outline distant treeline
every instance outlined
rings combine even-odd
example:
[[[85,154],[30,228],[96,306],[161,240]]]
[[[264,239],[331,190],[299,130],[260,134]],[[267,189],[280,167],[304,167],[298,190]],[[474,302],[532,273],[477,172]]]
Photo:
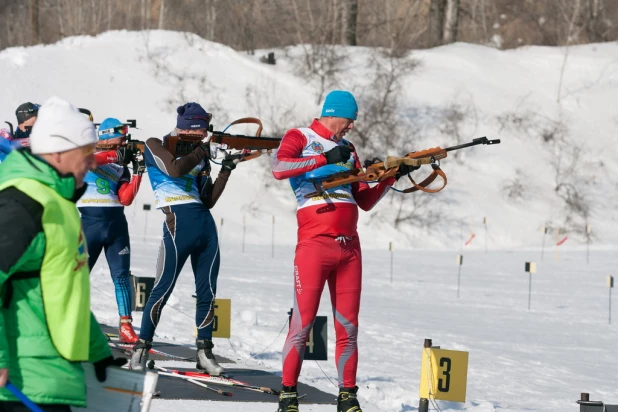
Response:
[[[20,0],[0,0],[0,48],[55,42],[67,36],[97,34],[105,31],[124,29],[130,30],[161,29],[190,32],[207,39],[228,45],[238,50],[251,51],[303,43],[378,46],[394,49],[412,49],[432,47],[457,41],[491,45],[500,48],[511,48],[527,45],[555,46],[596,42],[614,41],[618,39],[618,0],[320,0]]]

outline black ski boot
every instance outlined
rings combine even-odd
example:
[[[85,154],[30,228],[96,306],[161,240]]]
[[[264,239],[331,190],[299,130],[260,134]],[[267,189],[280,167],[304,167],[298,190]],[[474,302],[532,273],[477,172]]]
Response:
[[[358,385],[353,388],[340,388],[338,399],[337,410],[339,412],[363,412],[357,399]]]
[[[288,387],[284,385],[279,396],[279,406],[276,412],[298,412],[299,410],[298,404],[297,386]]]

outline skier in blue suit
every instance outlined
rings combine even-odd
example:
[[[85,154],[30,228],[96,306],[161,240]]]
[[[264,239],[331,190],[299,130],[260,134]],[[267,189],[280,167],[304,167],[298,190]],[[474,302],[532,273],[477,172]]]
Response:
[[[85,180],[87,190],[77,203],[81,215],[88,248],[90,271],[93,268],[100,254],[104,249],[115,288],[118,311],[120,319],[119,330],[119,340],[128,343],[134,343],[139,339],[132,328],[130,273],[130,242],[127,222],[124,212],[124,206],[129,206],[133,201],[139,189],[145,167],[142,164],[133,177],[126,165],[134,159],[135,154],[125,146],[129,128],[116,118],[106,118],[98,128],[98,142],[95,156],[97,168],[87,173]]]
[[[139,342],[135,345],[130,367],[143,370],[148,360],[148,353],[163,309],[173,290],[174,286],[186,260],[190,258],[195,280],[197,303],[196,313],[197,341],[197,367],[216,377],[225,371],[217,362],[213,354],[212,334],[214,315],[214,301],[216,293],[220,258],[218,240],[215,223],[210,211],[222,194],[235,163],[231,160],[224,160],[215,183],[210,176],[210,146],[202,141],[206,138],[211,116],[198,103],[187,103],[177,109],[176,129],[161,139],[151,138],[146,141],[145,161],[156,201],[156,207],[164,213],[163,237],[156,269],[156,282],[143,313]]]

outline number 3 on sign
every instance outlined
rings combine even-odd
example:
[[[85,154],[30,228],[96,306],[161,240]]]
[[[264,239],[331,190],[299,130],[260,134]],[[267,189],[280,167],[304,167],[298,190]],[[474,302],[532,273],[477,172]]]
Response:
[[[465,402],[467,384],[468,352],[427,348],[423,350],[421,375],[420,382],[420,398],[442,400],[456,402]]]
[[[449,392],[450,384],[451,360],[450,358],[442,357],[439,362],[442,373],[445,377],[438,379],[438,391],[443,392]]]

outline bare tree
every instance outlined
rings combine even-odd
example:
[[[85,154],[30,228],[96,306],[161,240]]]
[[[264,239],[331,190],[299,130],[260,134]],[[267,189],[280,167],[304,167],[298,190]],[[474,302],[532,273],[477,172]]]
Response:
[[[206,39],[211,41],[215,41],[215,33],[217,18],[217,0],[207,0],[206,9],[206,20],[207,34]]]
[[[40,4],[39,0],[31,0],[30,5],[30,12],[31,34],[31,44],[40,44],[40,27],[39,16]]]
[[[313,45],[302,45],[302,56],[294,61],[294,68],[295,74],[311,82],[317,83],[316,104],[321,102],[327,89],[331,88],[337,84],[340,76],[344,69],[344,63],[347,58],[347,54],[345,50],[339,46],[327,44],[315,44]]]
[[[407,55],[402,56],[392,51],[386,51],[382,53],[378,52],[370,57],[369,66],[371,72],[370,79],[359,94],[359,99],[363,108],[360,112],[358,124],[353,130],[353,135],[358,137],[358,148],[363,156],[372,157],[380,154],[384,148],[403,152],[410,146],[410,136],[414,135],[415,125],[400,119],[400,104],[403,79],[414,71],[418,65],[419,61]],[[402,135],[408,138],[401,139]]]
[[[441,45],[443,41],[445,13],[446,5],[447,0],[430,0],[430,7],[428,19],[429,35],[429,39],[428,43],[429,47],[433,47]]]
[[[402,155],[411,151],[418,145],[420,132],[419,125],[403,113],[407,111],[402,102],[403,84],[405,78],[414,72],[420,62],[407,54],[403,54],[398,50],[389,50],[374,53],[369,62],[370,76],[357,94],[361,110],[356,124],[351,134],[351,138],[361,158],[368,159],[390,155]],[[435,201],[440,197],[422,193],[407,195],[394,193],[387,198],[388,207],[382,207],[372,212],[371,221],[372,225],[378,225],[382,222],[388,222],[398,227],[408,226],[422,228],[438,229],[439,222],[446,223],[443,209]]]
[[[526,176],[522,170],[518,168],[515,172],[515,176],[511,179],[505,180],[502,187],[502,192],[506,200],[516,203],[521,203],[526,197],[527,188],[529,187],[531,179],[527,176]]]
[[[165,0],[160,0],[159,12],[158,27],[159,31],[164,29],[165,15]]]
[[[554,182],[552,188],[559,203],[559,217],[562,221],[560,225],[569,231],[582,236],[586,234],[585,228],[592,214],[594,204],[591,199],[591,191],[595,178],[594,171],[605,167],[588,153],[588,149],[572,137],[566,120],[562,117],[555,119],[545,117],[531,110],[519,113],[510,113],[500,117],[499,121],[505,129],[511,129],[519,134],[536,140],[548,156],[547,164],[551,169]],[[503,190],[513,192],[516,196],[518,189],[517,178],[503,186]]]
[[[128,29],[132,29],[133,27],[131,23],[131,20],[133,16],[132,11],[133,1],[130,1],[126,3],[127,7],[127,10],[125,10],[125,28]]]
[[[113,9],[112,4],[113,0],[107,0],[107,30],[109,31],[111,30],[112,18],[112,11]]]
[[[588,14],[586,28],[589,41],[594,42],[599,42],[606,41],[608,28],[605,19],[603,19],[604,7],[604,0],[588,0]]]
[[[225,114],[221,113],[221,108],[216,102],[220,100],[219,93],[219,89],[217,85],[213,84],[199,67],[188,65],[173,65],[169,64],[170,50],[153,50],[150,46],[150,38],[148,33],[144,37],[144,44],[142,48],[144,54],[139,58],[150,65],[154,78],[161,84],[170,88],[170,93],[168,98],[163,102],[169,110],[175,110],[177,106],[189,101],[200,101],[203,96],[207,94],[211,103],[208,108],[209,111],[218,113],[218,119],[224,123],[227,121]],[[186,38],[187,42],[191,43],[189,38]]]
[[[342,43],[348,45],[353,46],[357,46],[357,26],[358,4],[358,0],[343,0],[343,34]]]
[[[561,14],[566,24],[566,31],[564,35],[566,47],[565,48],[563,60],[560,71],[557,95],[557,103],[560,104],[562,92],[562,85],[570,49],[569,47],[582,29],[582,27],[576,26],[582,12],[581,0],[557,0]]]
[[[459,22],[459,18],[460,0],[448,0],[445,17],[443,40],[444,43],[447,44],[457,41],[458,26]]]
[[[59,0],[56,4],[56,11],[58,18],[59,35],[62,38],[66,36],[66,33],[64,25],[64,17],[63,2]]]

